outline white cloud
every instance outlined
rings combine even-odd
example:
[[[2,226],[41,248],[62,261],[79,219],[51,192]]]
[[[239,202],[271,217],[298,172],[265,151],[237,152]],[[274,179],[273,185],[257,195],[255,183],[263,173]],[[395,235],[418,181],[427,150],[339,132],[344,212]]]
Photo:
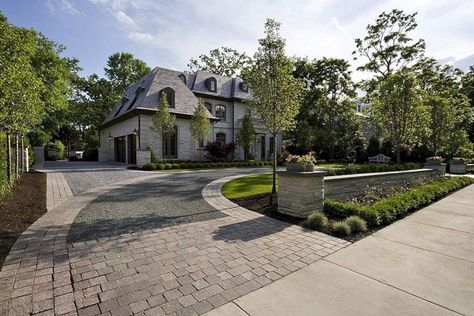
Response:
[[[372,23],[382,11],[389,11],[395,8],[401,9],[408,13],[419,12],[416,18],[418,25],[416,31],[411,34],[414,39],[425,38],[427,43],[427,55],[439,59],[452,56],[457,60],[474,53],[472,26],[472,16],[474,16],[474,2],[470,0],[433,1],[427,0],[414,0],[410,1],[388,0],[384,1],[362,0],[350,2],[341,0],[295,0],[290,2],[283,0],[264,0],[248,2],[204,0],[163,1],[139,0],[89,0],[92,4],[104,7],[121,22],[116,26],[121,29],[126,28],[125,36],[142,44],[150,59],[146,61],[152,66],[160,66],[183,69],[191,57],[195,57],[216,47],[228,46],[253,55],[258,45],[257,40],[263,36],[263,26],[266,18],[270,17],[282,22],[281,33],[287,40],[287,51],[289,55],[304,56],[311,58],[319,58],[323,56],[344,58],[354,63],[353,70],[360,61],[353,62],[351,52],[355,49],[354,39],[365,36],[367,24]],[[355,78],[360,79],[363,74],[356,73]]]
[[[51,13],[54,13],[55,12],[55,8],[52,2],[50,1],[52,0],[47,0],[46,4],[48,9]]]
[[[138,42],[149,43],[153,41],[153,37],[150,33],[146,32],[129,32],[128,37],[128,38]]]
[[[135,27],[136,25],[134,20],[128,15],[124,12],[122,11],[118,11],[114,13],[118,21],[124,24],[129,27]]]
[[[79,14],[80,12],[67,0],[62,0],[62,10],[68,13],[73,14]]]

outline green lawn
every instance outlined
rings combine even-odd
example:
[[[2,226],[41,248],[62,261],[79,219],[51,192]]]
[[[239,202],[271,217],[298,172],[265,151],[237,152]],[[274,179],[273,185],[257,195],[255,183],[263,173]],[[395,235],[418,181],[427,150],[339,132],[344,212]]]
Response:
[[[347,167],[347,163],[320,163],[322,164],[318,164],[318,166],[329,168],[345,168]]]
[[[266,193],[270,193],[272,188],[272,174],[263,174],[261,175],[253,175],[235,179],[228,182],[222,187],[222,192],[225,197],[230,199],[241,198]]]

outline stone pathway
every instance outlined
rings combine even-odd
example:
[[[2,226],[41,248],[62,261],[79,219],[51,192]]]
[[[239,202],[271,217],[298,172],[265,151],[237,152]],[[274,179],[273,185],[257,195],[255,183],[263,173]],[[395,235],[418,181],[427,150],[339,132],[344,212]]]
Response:
[[[67,200],[73,196],[73,194],[65,177],[63,173],[59,172],[47,172],[47,211],[62,203]]]
[[[273,282],[348,245],[346,241],[278,221],[241,208],[222,197],[219,190],[225,180],[214,181],[204,188],[202,196],[210,204],[209,210],[221,212],[225,215],[214,219],[174,225],[71,243],[66,242],[71,224],[84,206],[102,194],[106,196],[111,191],[149,181],[160,181],[177,175],[152,174],[95,189],[76,196],[53,209],[28,229],[17,242],[10,253],[0,274],[0,314],[11,315],[36,314],[103,315],[163,315],[199,315]],[[211,174],[215,178],[221,170],[208,173],[189,173],[189,181],[204,181]]]

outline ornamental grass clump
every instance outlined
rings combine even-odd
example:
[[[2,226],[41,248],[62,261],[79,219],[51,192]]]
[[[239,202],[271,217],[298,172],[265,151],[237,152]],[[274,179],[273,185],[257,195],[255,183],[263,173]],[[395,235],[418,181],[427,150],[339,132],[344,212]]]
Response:
[[[326,216],[321,212],[317,211],[313,211],[308,217],[306,221],[307,226],[312,229],[319,231],[323,231],[327,226],[328,224],[328,220]]]
[[[332,230],[335,235],[341,237],[346,237],[350,235],[351,233],[351,228],[347,222],[343,221],[344,222],[335,222],[332,227]]]
[[[344,222],[348,224],[350,226],[352,234],[353,233],[364,232],[367,230],[367,226],[366,221],[361,218],[358,216],[349,216]]]

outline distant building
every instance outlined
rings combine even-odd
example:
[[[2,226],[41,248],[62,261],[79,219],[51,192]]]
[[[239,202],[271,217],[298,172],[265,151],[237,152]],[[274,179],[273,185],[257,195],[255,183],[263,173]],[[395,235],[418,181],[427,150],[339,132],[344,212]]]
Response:
[[[246,113],[251,113],[257,134],[255,145],[251,150],[251,154],[258,160],[269,160],[273,152],[272,136],[264,127],[261,120],[243,103],[251,98],[246,84],[241,78],[230,78],[202,71],[191,74],[157,67],[128,89],[125,94],[105,120],[100,130],[99,160],[123,162],[132,164],[136,164],[136,151],[150,146],[159,159],[198,160],[204,157],[203,151],[207,142],[220,141],[227,143],[236,142],[237,134],[241,126],[242,119]],[[159,137],[150,130],[152,116],[157,110],[162,93],[166,94],[170,109],[170,113],[176,116],[176,132],[168,136]],[[205,141],[199,142],[192,137],[190,127],[191,118],[198,104],[199,98],[203,100],[209,112],[209,120],[213,123],[211,132]],[[243,159],[243,150],[237,145],[235,155],[237,159]],[[281,136],[277,135],[277,152],[281,151]]]

